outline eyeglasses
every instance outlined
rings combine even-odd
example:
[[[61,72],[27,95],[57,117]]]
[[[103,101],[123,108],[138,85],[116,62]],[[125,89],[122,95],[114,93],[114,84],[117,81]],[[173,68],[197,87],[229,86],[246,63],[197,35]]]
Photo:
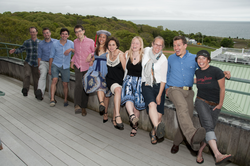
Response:
[[[82,32],[82,30],[78,30],[80,31],[75,31],[76,34]]]
[[[153,45],[158,47],[162,47],[162,45],[154,44]]]

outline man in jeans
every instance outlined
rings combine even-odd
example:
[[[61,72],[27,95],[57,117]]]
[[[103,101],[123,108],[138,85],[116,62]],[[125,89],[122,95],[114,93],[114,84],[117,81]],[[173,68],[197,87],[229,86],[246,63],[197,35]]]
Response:
[[[87,113],[86,110],[87,105],[88,101],[88,95],[85,91],[82,84],[82,80],[83,76],[88,72],[89,66],[93,64],[92,58],[94,54],[95,49],[94,45],[94,41],[92,39],[88,38],[84,35],[85,31],[85,29],[80,25],[76,25],[74,29],[77,39],[74,40],[74,44],[75,52],[73,57],[71,61],[71,68],[74,68],[75,72],[75,86],[74,97],[75,113],[82,113],[82,116],[86,116]]]
[[[27,96],[28,94],[30,83],[30,77],[32,73],[34,89],[34,93],[36,92],[38,83],[39,75],[38,70],[37,53],[38,49],[38,45],[41,40],[37,39],[38,30],[34,27],[30,27],[29,30],[31,38],[25,41],[24,42],[22,46],[17,49],[12,49],[8,52],[11,54],[15,53],[16,54],[26,51],[26,56],[24,64],[24,69],[23,88],[22,90],[23,96]]]
[[[54,97],[56,89],[56,85],[58,81],[59,76],[59,72],[61,75],[63,84],[64,98],[64,107],[68,106],[67,95],[68,97],[68,83],[70,79],[70,64],[71,54],[74,50],[74,43],[70,40],[68,40],[69,34],[69,32],[67,28],[61,28],[60,33],[61,39],[57,41],[53,42],[50,54],[49,67],[49,75],[50,73],[52,77],[51,90],[51,94],[50,105],[51,107],[55,106],[56,102]]]
[[[57,40],[51,38],[51,33],[49,28],[44,28],[43,31],[44,40],[41,41],[38,46],[38,68],[40,73],[40,77],[38,83],[38,88],[36,92],[35,92],[37,100],[43,100],[43,96],[45,92],[47,74],[49,70],[49,65],[50,53],[53,42]],[[47,75],[49,76],[49,98],[50,96],[50,91],[51,79],[51,75]]]

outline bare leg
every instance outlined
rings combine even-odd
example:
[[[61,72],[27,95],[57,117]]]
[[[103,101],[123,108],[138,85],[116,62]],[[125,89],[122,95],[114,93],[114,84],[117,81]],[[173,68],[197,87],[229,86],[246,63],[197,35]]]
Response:
[[[56,89],[56,85],[58,81],[58,78],[54,78],[52,79],[51,88],[51,100],[49,101],[54,101],[54,97]]]
[[[104,97],[105,113],[103,116],[104,121],[105,120],[108,119],[108,113],[107,115],[108,111],[109,99],[108,97]]]
[[[115,91],[114,99],[115,113],[116,116],[120,116],[120,111],[121,97],[121,92],[122,92],[120,87],[116,87],[114,91]],[[116,120],[117,123],[122,123],[121,117],[117,117]]]
[[[199,162],[202,162],[203,159],[202,156],[203,149],[205,148],[207,144],[204,142],[202,142],[200,148],[198,152],[197,159],[195,159]]]
[[[157,104],[155,102],[151,102],[151,104],[150,102],[148,106],[149,108],[149,116],[152,123],[155,129],[156,126],[157,127],[159,123],[159,119],[157,109]],[[152,131],[152,135],[155,135],[155,131],[154,129]]]
[[[67,82],[63,82],[63,86],[64,96],[64,102],[67,102],[68,90],[68,83]]]
[[[208,143],[212,150],[216,159],[216,162],[218,162],[222,160],[224,159],[222,158],[226,158],[231,156],[231,154],[227,155],[222,155],[219,151],[217,147],[217,145],[216,140],[211,140],[209,141],[208,142]]]
[[[99,102],[103,102],[99,104],[101,104],[101,105],[105,106],[104,101],[104,99],[105,95],[103,91],[97,91],[97,94]]]

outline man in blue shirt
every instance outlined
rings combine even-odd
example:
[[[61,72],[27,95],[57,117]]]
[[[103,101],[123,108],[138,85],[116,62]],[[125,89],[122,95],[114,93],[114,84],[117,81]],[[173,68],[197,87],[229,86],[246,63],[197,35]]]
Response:
[[[200,142],[204,140],[206,131],[203,127],[196,129],[193,124],[192,119],[194,107],[193,101],[194,93],[192,89],[194,78],[194,74],[198,66],[195,60],[196,55],[190,53],[186,50],[187,46],[187,42],[185,37],[181,36],[177,36],[173,39],[173,43],[175,54],[170,55],[168,59],[168,64],[167,83],[165,87],[166,89],[166,94],[169,98],[174,104],[176,108],[176,112],[177,118],[179,125],[177,132],[174,139],[174,144],[171,150],[171,153],[177,153],[179,149],[179,144],[183,141],[184,135],[187,141],[191,146],[193,150],[198,151],[200,147]]]
[[[23,88],[22,90],[23,96],[27,96],[28,94],[30,82],[30,79],[31,73],[33,78],[34,92],[35,93],[37,89],[38,81],[39,76],[38,69],[37,55],[38,45],[40,41],[37,37],[38,32],[37,28],[33,27],[30,27],[29,30],[31,37],[32,38],[25,41],[24,41],[23,45],[17,49],[12,49],[8,52],[11,54],[15,53],[16,54],[26,51],[26,56],[24,64],[24,69]]]
[[[68,40],[69,34],[69,32],[67,28],[61,28],[60,33],[61,39],[53,43],[52,46],[50,54],[49,67],[49,75],[50,73],[52,77],[51,90],[51,96],[50,105],[51,107],[55,106],[55,101],[54,96],[56,89],[56,85],[58,81],[59,73],[61,74],[63,84],[64,98],[64,107],[68,106],[67,95],[68,97],[68,83],[70,79],[70,66],[71,54],[73,50],[74,52],[74,43],[70,40]]]
[[[194,76],[195,72],[198,67],[198,65],[195,60],[196,55],[190,53],[186,50],[187,46],[187,42],[185,37],[181,36],[177,36],[173,38],[173,43],[175,54],[170,55],[168,59],[168,63],[167,82],[165,86],[166,94],[169,98],[174,104],[176,108],[176,113],[179,126],[176,133],[171,151],[174,154],[178,152],[180,143],[182,142],[185,137],[188,142],[191,146],[193,150],[198,151],[200,147],[200,143],[204,140],[206,132],[203,127],[196,129],[193,124],[192,120],[194,107],[193,101],[194,93],[192,89],[193,84],[194,80]],[[225,77],[230,78],[231,76],[229,71],[224,71]]]
[[[50,53],[53,42],[57,40],[51,38],[51,33],[49,28],[43,28],[43,32],[44,40],[41,41],[38,46],[38,67],[40,74],[37,91],[35,92],[37,100],[43,100],[43,96],[45,92],[47,74],[49,70],[49,65]],[[51,75],[47,75],[49,76],[49,98],[50,96],[50,91],[51,79]]]

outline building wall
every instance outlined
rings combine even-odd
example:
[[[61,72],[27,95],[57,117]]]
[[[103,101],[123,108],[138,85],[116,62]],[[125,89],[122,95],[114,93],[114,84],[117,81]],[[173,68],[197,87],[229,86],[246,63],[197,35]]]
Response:
[[[242,165],[250,165],[250,124],[248,120],[240,119],[236,117],[221,114],[218,121],[215,131],[218,141],[218,146],[219,150],[223,153],[232,154],[232,158],[231,161],[237,164]],[[0,73],[15,78],[19,80],[23,80],[23,64],[18,61],[4,58],[0,58]],[[165,138],[172,140],[174,139],[174,136],[178,127],[178,123],[176,118],[176,114],[175,110],[165,106],[164,110],[165,114],[162,119],[163,123],[165,123]],[[147,131],[151,131],[152,127],[148,115],[144,109],[140,114],[139,127],[140,128]],[[95,93],[89,96],[88,108],[98,112],[99,105],[96,103],[99,103]],[[74,97],[74,86],[75,88],[74,74],[72,74],[71,79],[69,85],[69,93],[68,99],[73,101]],[[124,123],[129,123],[129,119],[125,107],[121,107],[121,116]],[[57,85],[57,90],[56,95],[63,98],[63,88],[61,78]],[[113,100],[112,96],[109,103],[108,114],[111,118],[113,114],[112,115],[114,105]],[[198,117],[196,111],[194,111],[193,122],[195,127],[199,127],[200,125]],[[207,147],[206,152],[210,153]],[[190,148],[188,144],[188,148]],[[48,79],[47,84],[48,86]],[[171,149],[165,149],[170,150]]]

